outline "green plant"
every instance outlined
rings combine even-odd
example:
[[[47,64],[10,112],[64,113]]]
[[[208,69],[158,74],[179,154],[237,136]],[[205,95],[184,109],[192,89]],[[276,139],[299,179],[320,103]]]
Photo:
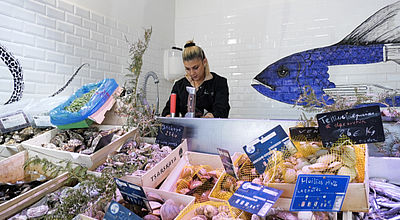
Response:
[[[139,79],[143,63],[143,56],[148,47],[152,33],[152,28],[148,28],[150,29],[145,29],[144,40],[138,39],[136,42],[132,43],[125,37],[126,41],[129,46],[129,50],[130,60],[128,69],[131,73],[126,74],[127,80],[124,86],[126,90],[127,88],[128,93],[132,94],[132,100],[129,100],[135,107],[137,103],[137,91]]]
[[[139,78],[142,72],[141,70],[143,63],[143,56],[148,47],[152,32],[152,28],[145,29],[144,36],[144,40],[138,39],[136,42],[132,43],[128,41],[130,60],[128,69],[130,73],[126,75],[127,79],[124,85],[124,91],[123,95],[117,98],[118,104],[117,102],[118,109],[116,110],[117,114],[126,118],[126,122],[124,128],[128,130],[134,127],[138,128],[139,135],[145,137],[156,137],[158,126],[160,125],[155,118],[155,108],[151,106],[141,104],[138,95],[138,86]]]

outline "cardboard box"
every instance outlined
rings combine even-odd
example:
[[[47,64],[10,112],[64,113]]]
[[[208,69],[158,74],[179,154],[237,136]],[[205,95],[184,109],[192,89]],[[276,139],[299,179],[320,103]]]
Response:
[[[39,200],[44,196],[54,191],[63,185],[64,185],[69,176],[65,173],[40,185],[0,205],[0,215],[2,219],[10,217],[16,214],[21,211],[25,208],[33,204]],[[22,151],[4,160],[0,161],[0,167],[3,169],[0,169],[0,182],[12,182],[12,181],[24,179],[25,175],[25,171],[23,167],[25,162],[28,158],[28,151]],[[36,167],[29,167],[29,169],[33,169],[44,174],[40,167],[34,166]]]
[[[161,198],[165,200],[170,199],[172,199],[178,206],[183,205],[185,208],[193,204],[195,199],[194,197],[166,191],[160,190],[155,189],[147,187],[143,187],[144,190],[147,194],[147,192],[151,192],[156,193],[161,196]],[[95,220],[95,218],[93,218],[80,214],[79,216],[81,220]]]
[[[133,176],[131,175],[122,177],[122,179],[134,184],[147,187],[151,187],[155,188],[169,175],[178,163],[183,156],[187,149],[187,140],[185,139],[179,146],[174,149],[171,153],[143,175],[139,176]],[[106,158],[102,161],[105,162]],[[113,153],[116,154],[115,150]]]
[[[184,167],[188,165],[208,165],[215,169],[224,169],[220,157],[217,155],[193,152],[187,151],[175,167],[171,173],[160,187],[161,190],[163,190],[171,192],[175,192],[176,188],[176,184],[179,178],[181,172]]]
[[[56,129],[54,129],[43,134],[29,140],[22,142],[22,146],[30,152],[30,155],[36,155],[41,158],[45,158],[53,162],[59,162],[65,160],[87,167],[89,170],[93,170],[104,162],[110,152],[113,152],[124,143],[128,138],[133,137],[136,133],[136,129],[131,130],[122,136],[118,137],[106,146],[90,155],[81,154],[77,153],[59,150],[46,148],[42,147],[42,144],[49,143],[51,139],[60,131]],[[99,125],[98,127],[102,130],[105,130],[121,126],[113,126]]]

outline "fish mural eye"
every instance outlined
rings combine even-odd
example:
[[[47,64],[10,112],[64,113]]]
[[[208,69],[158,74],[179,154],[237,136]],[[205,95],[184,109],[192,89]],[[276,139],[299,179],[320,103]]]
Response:
[[[13,87],[13,91],[10,98],[9,99],[5,104],[10,104],[14,102],[18,101],[22,98],[23,90],[24,90],[23,73],[22,68],[19,62],[12,54],[12,53],[7,50],[4,46],[0,44],[0,58],[6,65],[10,71],[13,77],[14,86]]]
[[[275,100],[292,105],[296,103],[307,87],[311,91],[313,91],[317,99],[324,100],[327,105],[334,104],[333,97],[329,97],[329,91],[336,91],[340,92],[343,85],[337,85],[329,80],[329,67],[334,66],[358,64],[370,64],[394,61],[400,66],[399,52],[400,44],[400,0],[379,10],[364,21],[342,40],[335,44],[324,47],[311,49],[295,53],[280,59],[269,65],[253,79],[251,86],[263,95]],[[395,93],[395,97],[391,96],[385,99],[386,104],[390,106],[400,106],[400,96]],[[381,88],[385,87],[378,85],[372,85]],[[394,92],[396,90],[385,88]],[[305,105],[311,103],[299,103]]]
[[[277,69],[277,73],[280,78],[282,78],[288,76],[290,72],[289,71],[289,70],[286,66],[282,65]]]

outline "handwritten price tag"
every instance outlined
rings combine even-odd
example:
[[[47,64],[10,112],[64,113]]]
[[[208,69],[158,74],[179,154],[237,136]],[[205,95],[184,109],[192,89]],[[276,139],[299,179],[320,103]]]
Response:
[[[166,124],[164,123],[159,127],[158,132],[156,139],[156,143],[157,143],[161,145],[169,146],[175,149],[180,143],[181,145],[184,128],[183,126],[171,124]]]
[[[370,107],[365,107],[340,111],[325,113],[321,114],[317,114],[319,129],[322,141],[325,147],[332,147],[335,142],[340,138],[348,137],[356,144],[383,142],[385,139],[381,115],[379,106],[368,106]]]
[[[320,136],[318,127],[291,127],[290,129],[289,127],[290,136],[291,140],[296,141],[321,141],[321,137]]]
[[[324,175],[304,174],[300,174],[297,179],[295,189],[291,203],[290,211],[323,211],[336,212],[340,211],[347,189],[350,178],[350,176],[336,175]]]

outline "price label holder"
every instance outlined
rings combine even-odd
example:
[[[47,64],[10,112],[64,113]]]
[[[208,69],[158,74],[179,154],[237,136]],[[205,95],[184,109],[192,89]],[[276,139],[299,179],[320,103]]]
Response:
[[[6,133],[24,128],[30,126],[30,125],[29,121],[26,115],[23,111],[18,111],[13,113],[0,116],[0,130],[2,133]]]
[[[33,121],[36,127],[44,128],[47,127],[53,127],[55,126],[51,124],[50,117],[49,115],[36,115],[38,116],[33,116]]]
[[[296,148],[290,140],[288,136],[281,126],[279,125],[259,137],[243,147],[244,150],[252,162],[256,169],[259,174],[263,174],[266,168],[269,167],[269,159],[278,151],[282,152],[284,156],[288,157],[292,155],[297,152]]]
[[[341,209],[345,196],[350,178],[350,176],[336,175],[324,175],[304,174],[300,174],[297,179],[295,188],[290,207],[290,211],[318,211],[337,212]]]
[[[117,178],[114,178],[118,188],[123,196],[124,200],[134,205],[136,205],[142,208],[146,209],[151,212],[152,210],[150,206],[149,201],[146,196],[146,195],[142,187],[125,181]]]
[[[94,152],[96,152],[106,146],[112,142],[112,139],[114,135],[117,132],[113,132],[111,133],[101,137],[96,146],[94,150]]]
[[[117,202],[113,201],[111,201],[110,205],[103,219],[106,220],[143,220],[143,219],[125,207]]]
[[[156,139],[156,143],[160,144],[161,145],[169,146],[173,149],[177,147],[178,145],[182,143],[182,139],[184,128],[183,126],[171,124],[162,123],[162,124],[158,129],[158,133]]]
[[[290,137],[292,141],[316,141],[320,142],[321,140],[321,138],[318,127],[292,127],[290,128],[289,129]]]
[[[264,217],[268,212],[273,205],[279,198],[283,191],[276,189],[245,181],[239,188],[231,197],[228,201],[230,205],[241,210]]]
[[[217,148],[218,153],[220,157],[225,170],[227,174],[228,174],[234,177],[235,178],[237,178],[235,173],[233,164],[229,151],[225,149]]]
[[[381,115],[379,106],[369,106],[365,107],[320,114],[317,114],[317,119],[320,133],[324,147],[332,147],[334,143],[338,141],[339,138],[347,137],[356,144],[383,142],[385,139]]]

